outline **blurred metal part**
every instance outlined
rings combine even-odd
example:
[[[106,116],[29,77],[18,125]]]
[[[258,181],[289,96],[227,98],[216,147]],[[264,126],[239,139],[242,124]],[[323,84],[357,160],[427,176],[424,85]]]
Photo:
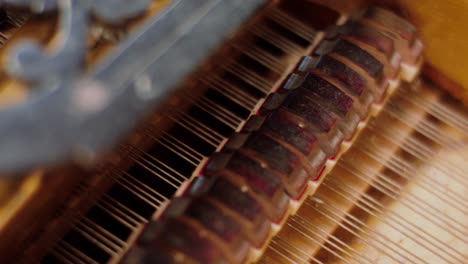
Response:
[[[57,87],[51,92],[32,99],[26,103],[0,112],[0,172],[10,175],[39,166],[49,165],[71,159],[78,153],[94,153],[109,149],[124,135],[129,132],[145,113],[156,105],[188,74],[241,23],[266,1],[262,0],[179,0],[170,5],[164,12],[149,21],[126,41],[88,76],[77,74],[60,74],[44,83]],[[141,84],[147,85],[152,91],[142,98]]]
[[[32,40],[28,40],[18,44],[5,65],[7,72],[13,77],[35,83],[47,83],[50,79],[63,78],[64,75],[71,75],[72,78],[81,72],[86,52],[86,41],[89,29],[89,24],[92,14],[106,22],[115,24],[142,13],[146,10],[150,3],[150,0],[135,0],[130,6],[126,0],[87,1],[77,0],[63,0],[61,1],[48,1],[38,4],[38,1],[27,1],[23,3],[19,3],[15,1],[7,1],[7,3],[25,6],[30,2],[33,6],[38,5],[45,6],[49,9],[54,8],[58,8],[60,15],[59,32],[62,42],[53,54],[49,54],[40,47],[40,44]]]

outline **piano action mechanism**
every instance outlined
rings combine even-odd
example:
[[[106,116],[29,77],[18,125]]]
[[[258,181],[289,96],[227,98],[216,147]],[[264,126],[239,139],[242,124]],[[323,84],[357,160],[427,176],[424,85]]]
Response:
[[[0,51],[3,59],[0,89],[0,258],[3,263],[465,263],[468,251],[467,236],[466,167],[468,122],[465,84],[463,50],[458,58],[450,48],[460,47],[453,35],[461,28],[457,27],[446,35],[446,57],[440,55],[441,32],[434,33],[434,24],[443,20],[458,25],[468,6],[451,1],[431,18],[429,12],[443,4],[433,0],[417,11],[414,3],[354,1],[287,0],[184,0],[88,1],[66,0],[4,0],[0,2]],[[443,17],[449,9],[453,17]]]

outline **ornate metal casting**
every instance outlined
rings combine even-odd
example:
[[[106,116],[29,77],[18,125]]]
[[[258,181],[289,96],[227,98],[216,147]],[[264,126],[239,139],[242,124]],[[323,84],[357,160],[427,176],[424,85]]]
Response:
[[[107,23],[116,24],[142,13],[150,5],[150,0],[133,0],[130,2],[127,0],[2,0],[0,3],[10,5],[24,7],[28,7],[35,12],[46,12],[57,8],[60,12],[60,17],[59,30],[62,37],[62,42],[53,54],[48,54],[44,50],[37,42],[30,40],[19,44],[13,52],[7,61],[6,68],[7,72],[12,76],[33,83],[39,83],[47,81],[47,79],[55,79],[70,76],[77,76],[81,69],[86,51],[86,41],[89,28],[89,23],[91,16],[95,16]]]
[[[59,11],[60,17],[59,29],[63,36],[61,45],[51,55],[34,40],[27,40],[15,46],[6,66],[9,74],[30,83],[32,90],[40,90],[46,86],[51,92],[31,98],[28,102],[0,111],[0,176],[15,176],[26,170],[41,166],[59,163],[74,158],[78,152],[91,158],[98,152],[108,149],[132,129],[139,119],[162,100],[188,74],[201,62],[241,23],[267,1],[263,0],[175,0],[160,15],[151,18],[125,40],[90,72],[83,75],[83,66],[89,24],[93,16],[111,24],[119,23],[145,11],[151,0],[0,0],[0,4],[30,8],[35,12]]]

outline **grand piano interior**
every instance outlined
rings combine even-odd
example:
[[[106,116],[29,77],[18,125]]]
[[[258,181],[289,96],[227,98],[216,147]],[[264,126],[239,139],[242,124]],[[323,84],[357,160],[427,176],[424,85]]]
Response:
[[[467,2],[454,0],[404,1],[246,0],[136,0],[132,1],[26,0],[0,0],[0,256],[0,263],[268,263],[466,263],[468,248],[467,160],[468,154],[468,74]]]

